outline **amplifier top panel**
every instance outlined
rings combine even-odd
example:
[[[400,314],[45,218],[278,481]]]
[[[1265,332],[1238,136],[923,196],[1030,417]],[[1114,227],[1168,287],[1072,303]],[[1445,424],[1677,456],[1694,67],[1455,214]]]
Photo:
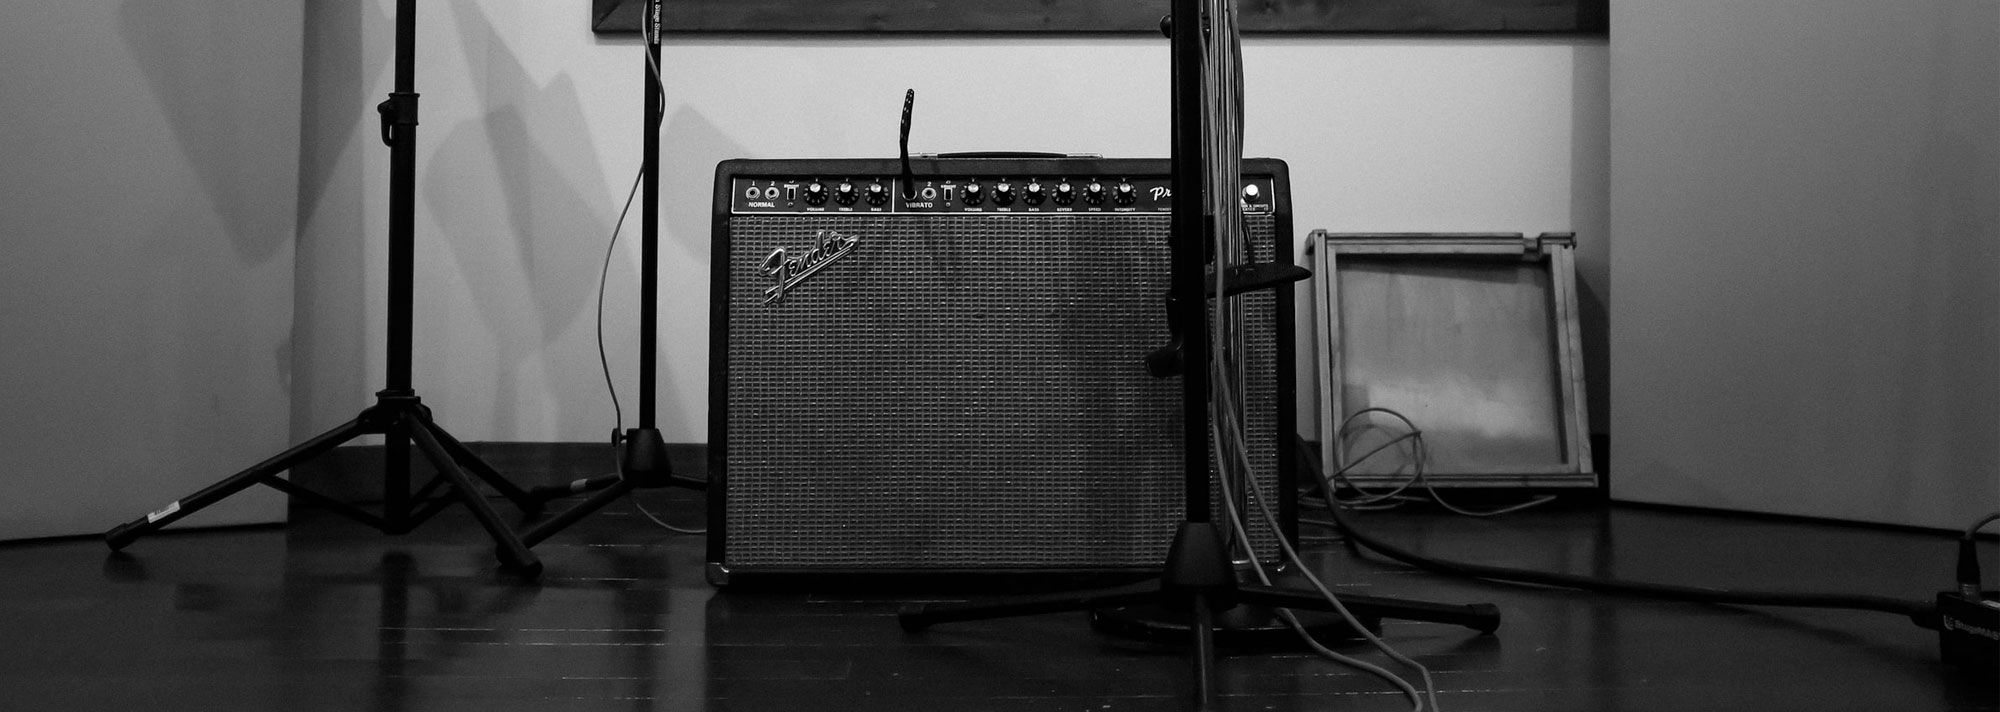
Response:
[[[793,161],[730,161],[718,168],[718,209],[726,203],[728,214],[801,214],[832,213],[1029,215],[1059,213],[1118,215],[1167,213],[1172,210],[1172,181],[1163,160],[974,160],[921,161],[923,168],[905,177],[893,161],[853,160]],[[1238,197],[1246,213],[1267,213],[1283,209],[1283,163],[1262,160],[1248,162]]]

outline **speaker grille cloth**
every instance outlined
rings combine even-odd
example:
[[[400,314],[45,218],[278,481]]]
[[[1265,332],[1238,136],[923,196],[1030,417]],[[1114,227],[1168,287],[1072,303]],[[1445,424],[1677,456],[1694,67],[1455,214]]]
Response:
[[[1077,217],[905,216],[735,216],[729,219],[724,565],[732,570],[801,569],[877,570],[1116,569],[1158,566],[1183,509],[1181,378],[1154,379],[1142,358],[1168,341],[1163,299],[1168,289],[1167,215]],[[1259,490],[1276,506],[1278,410],[1276,296],[1267,290],[1247,297],[1247,424]],[[860,238],[856,248],[766,305],[769,280],[758,268],[774,249],[807,250],[824,229]],[[1272,260],[1274,218],[1253,214],[1250,231],[1258,260]],[[1258,520],[1251,539],[1264,559],[1275,551],[1274,535]]]

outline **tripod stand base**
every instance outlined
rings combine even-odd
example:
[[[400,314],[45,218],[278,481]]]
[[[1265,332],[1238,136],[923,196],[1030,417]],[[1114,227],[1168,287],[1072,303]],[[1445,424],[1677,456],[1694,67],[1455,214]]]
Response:
[[[1095,609],[1089,615],[1091,626],[1100,633],[1125,638],[1165,644],[1187,644],[1192,634],[1188,611],[1183,607],[1143,604]],[[1254,605],[1238,605],[1214,615],[1214,641],[1218,647],[1262,650],[1304,648],[1305,644],[1294,629],[1272,608]],[[1356,640],[1364,637],[1337,614],[1295,609],[1293,615],[1307,632],[1322,642]],[[1372,632],[1380,633],[1381,618],[1357,614],[1357,619]]]
[[[1216,699],[1214,655],[1224,636],[1235,634],[1223,621],[1236,620],[1245,641],[1257,640],[1277,622],[1273,608],[1332,613],[1335,605],[1316,594],[1271,586],[1238,583],[1220,536],[1212,522],[1188,521],[1179,525],[1160,578],[1116,588],[988,602],[914,604],[899,612],[898,622],[906,632],[919,633],[938,623],[972,621],[1081,610],[1093,611],[1092,624],[1136,637],[1188,644],[1193,665],[1194,700],[1200,709],[1210,709]],[[1383,617],[1461,625],[1487,634],[1499,627],[1499,611],[1489,604],[1452,605],[1378,597],[1342,595],[1341,603],[1365,625],[1376,626]],[[1341,630],[1320,627],[1328,636],[1343,637]]]
[[[143,535],[164,528],[175,521],[255,485],[267,486],[390,534],[404,534],[452,503],[463,503],[496,543],[496,555],[504,567],[530,580],[539,574],[543,565],[505,525],[474,483],[475,476],[529,513],[537,506],[530,498],[432,420],[430,410],[408,389],[389,389],[377,393],[378,402],[348,422],[162,508],[107,531],[103,539],[115,553]],[[294,484],[282,477],[287,470],[367,433],[386,435],[385,513],[377,515]],[[409,450],[411,446],[437,469],[437,477],[415,494],[415,500],[427,502],[422,508],[411,509],[412,495],[409,491]],[[430,501],[430,493],[442,487],[451,491],[448,497]]]
[[[659,430],[651,428],[635,428],[624,433],[620,474],[578,481],[567,488],[540,488],[527,495],[541,501],[583,492],[593,492],[590,497],[523,532],[519,538],[528,546],[532,546],[625,496],[635,489],[677,486],[698,490],[706,490],[706,481],[673,476],[666,447]]]

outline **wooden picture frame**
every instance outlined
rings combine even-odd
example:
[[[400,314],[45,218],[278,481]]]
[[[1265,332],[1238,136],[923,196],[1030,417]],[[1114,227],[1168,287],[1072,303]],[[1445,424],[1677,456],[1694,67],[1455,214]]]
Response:
[[[1373,461],[1359,461],[1363,454],[1413,426],[1425,432],[1425,486],[1562,488],[1598,486],[1589,443],[1572,233],[1545,233],[1533,239],[1518,233],[1333,233],[1316,229],[1307,237],[1306,260],[1314,275],[1311,288],[1316,395],[1314,418],[1322,463],[1353,463],[1345,478],[1354,485],[1393,488],[1414,481],[1413,461],[1406,448]],[[1378,410],[1385,408],[1411,420],[1404,421]]]
[[[1166,0],[767,0],[664,0],[667,33],[1123,33],[1158,32],[1160,21],[1170,8]],[[1607,34],[1609,0],[1241,0],[1241,23],[1246,33],[1511,34]],[[637,33],[645,0],[592,0],[592,31],[603,34]]]

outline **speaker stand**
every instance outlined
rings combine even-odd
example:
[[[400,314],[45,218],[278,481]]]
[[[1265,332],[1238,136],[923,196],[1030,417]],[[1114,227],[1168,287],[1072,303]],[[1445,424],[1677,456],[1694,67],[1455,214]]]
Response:
[[[502,476],[437,424],[410,385],[412,344],[415,145],[419,95],[414,91],[415,0],[398,0],[395,46],[395,87],[389,98],[379,105],[383,141],[391,148],[390,217],[388,268],[387,388],[377,393],[377,402],[350,421],[156,511],[109,530],[105,542],[116,552],[138,538],[254,485],[264,484],[390,534],[405,534],[455,501],[464,504],[495,542],[501,564],[529,579],[538,575],[543,565],[501,520],[470,477],[474,475],[529,514],[538,508],[536,500]],[[385,436],[384,509],[380,516],[283,480],[284,472],[355,438],[372,433]],[[409,492],[412,443],[437,470],[437,476],[416,493]],[[453,498],[431,498],[441,484],[452,488]]]

